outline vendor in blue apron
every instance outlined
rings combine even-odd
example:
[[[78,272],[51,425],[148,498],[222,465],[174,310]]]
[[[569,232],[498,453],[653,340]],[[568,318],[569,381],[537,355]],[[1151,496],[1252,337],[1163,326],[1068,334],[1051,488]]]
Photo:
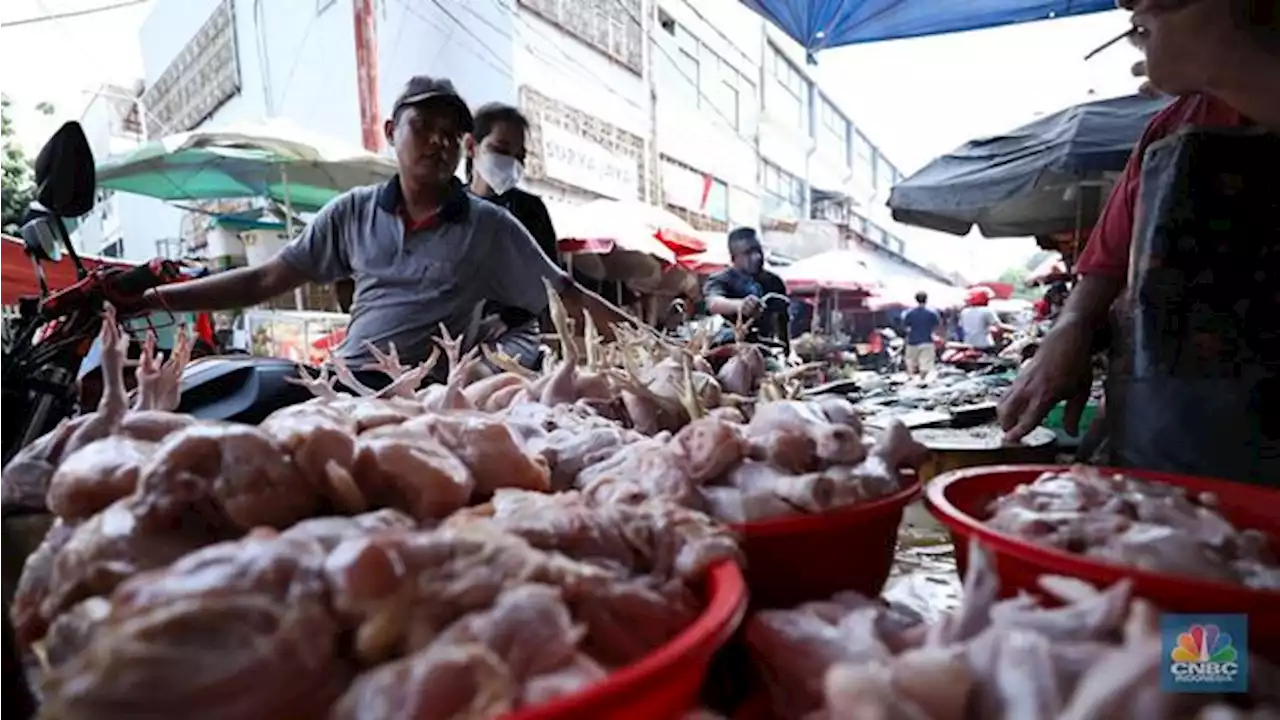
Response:
[[[999,407],[1008,440],[1019,439],[1035,428],[1058,402],[1066,400],[1066,429],[1075,434],[1092,383],[1091,360],[1114,304],[1112,359],[1107,385],[1108,426],[1113,464],[1280,486],[1280,399],[1277,395],[1280,313],[1275,294],[1280,243],[1275,198],[1280,165],[1271,160],[1280,127],[1280,10],[1269,0],[1121,0],[1120,6],[1133,12],[1134,41],[1144,52],[1149,82],[1177,99],[1149,123],[1076,266],[1081,277],[1033,361],[1027,364]]]
[[[726,270],[711,276],[705,283],[704,290],[708,312],[720,316],[733,324],[740,318],[753,321],[747,335],[747,341],[754,341],[762,335],[780,340],[790,339],[777,337],[777,329],[784,326],[777,314],[788,315],[790,307],[765,306],[764,297],[770,294],[785,296],[787,288],[781,278],[765,269],[763,249],[755,229],[740,227],[728,233],[728,247],[732,265]],[[722,327],[712,343],[718,345],[735,341],[732,326]]]

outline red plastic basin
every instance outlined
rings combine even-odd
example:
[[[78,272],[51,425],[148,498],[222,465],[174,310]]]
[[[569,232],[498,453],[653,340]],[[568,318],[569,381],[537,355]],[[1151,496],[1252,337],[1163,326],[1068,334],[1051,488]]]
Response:
[[[889,576],[894,559],[899,526],[905,507],[919,496],[922,482],[912,474],[906,486],[893,494],[877,500],[841,508],[822,514],[780,518],[733,526],[746,557],[746,577],[753,608],[781,608],[827,598],[842,590],[856,590],[870,597],[878,596]]]
[[[962,469],[940,475],[929,483],[925,500],[932,514],[949,529],[953,539],[959,571],[963,576],[969,538],[977,538],[991,554],[1004,596],[1011,596],[1022,590],[1039,594],[1036,581],[1041,574],[1055,574],[1078,578],[1102,587],[1130,577],[1136,595],[1147,599],[1164,611],[1192,613],[1246,613],[1249,617],[1249,649],[1274,661],[1280,658],[1280,591],[1257,590],[1227,583],[1156,573],[1114,564],[1038,545],[988,528],[983,524],[990,501],[1047,472],[1067,471],[1067,466],[1043,465],[1006,465]],[[1177,485],[1193,492],[1208,491],[1217,495],[1222,514],[1239,529],[1256,529],[1267,534],[1273,552],[1280,553],[1280,491],[1233,482],[1146,471],[1099,468],[1105,472],[1123,473],[1132,477]]]
[[[680,717],[699,704],[699,692],[713,656],[729,639],[739,626],[746,612],[748,590],[739,567],[734,562],[724,562],[710,569],[705,592],[708,606],[688,628],[646,657],[609,675],[606,679],[588,690],[510,715],[506,720],[656,720]]]

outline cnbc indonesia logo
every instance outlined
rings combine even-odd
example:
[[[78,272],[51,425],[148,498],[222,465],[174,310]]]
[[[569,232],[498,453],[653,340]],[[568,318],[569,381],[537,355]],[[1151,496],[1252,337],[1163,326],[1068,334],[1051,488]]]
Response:
[[[1176,643],[1169,654],[1170,664],[1169,670],[1176,684],[1201,684],[1234,683],[1241,670],[1238,653],[1231,635],[1214,624],[1193,624],[1184,632],[1178,633]]]

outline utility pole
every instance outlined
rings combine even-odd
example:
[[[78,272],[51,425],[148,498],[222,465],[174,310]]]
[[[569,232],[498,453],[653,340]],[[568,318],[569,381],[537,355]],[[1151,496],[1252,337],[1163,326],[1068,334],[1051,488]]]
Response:
[[[383,137],[380,127],[377,33],[377,20],[375,14],[375,0],[353,0],[354,18],[355,53],[362,140],[364,147],[371,152],[381,152]]]

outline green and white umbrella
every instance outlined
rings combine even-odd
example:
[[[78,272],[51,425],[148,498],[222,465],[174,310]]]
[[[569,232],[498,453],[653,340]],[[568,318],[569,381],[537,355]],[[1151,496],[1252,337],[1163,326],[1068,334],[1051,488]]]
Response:
[[[382,182],[397,172],[393,160],[334,140],[279,118],[263,122],[189,131],[151,141],[129,153],[104,160],[96,168],[99,187],[172,201],[268,197],[298,211],[313,211],[349,188]]]

